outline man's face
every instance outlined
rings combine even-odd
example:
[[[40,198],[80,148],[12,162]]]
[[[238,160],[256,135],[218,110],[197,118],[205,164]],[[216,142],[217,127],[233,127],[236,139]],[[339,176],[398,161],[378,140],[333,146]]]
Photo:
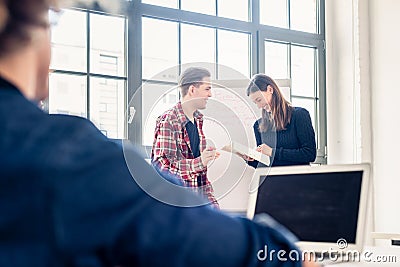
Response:
[[[37,101],[46,99],[48,96],[48,79],[49,69],[51,54],[51,48],[50,27],[42,26],[38,26],[34,27],[31,27],[30,31],[31,39],[29,46],[31,53],[34,57],[35,71],[34,76],[35,74],[35,88],[28,97],[33,99]],[[43,12],[43,22],[49,25],[49,17],[48,12]]]
[[[35,100],[42,100],[47,98],[49,93],[48,88],[48,79],[49,69],[51,54],[50,31],[50,29],[38,29],[37,38],[35,44],[37,55],[39,59],[37,65],[37,72],[36,91],[36,95]]]
[[[205,77],[201,80],[204,81],[199,85],[197,86],[193,86],[193,89],[191,97],[193,102],[194,107],[197,109],[205,109],[207,104],[208,98],[212,96],[211,91],[211,84],[210,77]]]

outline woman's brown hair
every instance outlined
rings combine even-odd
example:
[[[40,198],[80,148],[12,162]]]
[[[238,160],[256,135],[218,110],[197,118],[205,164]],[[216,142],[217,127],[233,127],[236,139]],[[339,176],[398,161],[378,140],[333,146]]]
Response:
[[[282,93],[277,85],[273,79],[268,76],[264,74],[256,74],[251,80],[247,88],[247,97],[252,93],[259,91],[267,91],[267,87],[271,86],[273,90],[272,98],[270,107],[272,112],[268,112],[264,109],[262,109],[262,114],[261,123],[259,124],[259,128],[260,132],[266,132],[270,130],[285,130],[287,125],[290,123],[292,114],[293,108],[290,102],[285,99]]]

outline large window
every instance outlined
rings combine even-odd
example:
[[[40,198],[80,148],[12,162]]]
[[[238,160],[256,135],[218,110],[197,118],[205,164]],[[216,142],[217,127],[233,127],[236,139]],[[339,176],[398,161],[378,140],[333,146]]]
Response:
[[[245,21],[249,21],[250,15],[249,0],[184,0],[142,0],[142,3],[165,7],[174,8],[197,13],[210,15],[233,19]]]
[[[179,76],[186,67],[191,64],[206,66],[211,72],[213,81],[233,85],[234,90],[223,95],[223,90],[214,90],[214,99],[229,102],[236,93],[246,99],[242,82],[257,73],[265,73],[275,79],[284,81],[284,94],[296,106],[304,107],[310,112],[317,135],[318,153],[317,162],[326,162],[325,63],[324,0],[133,0],[125,2],[128,6],[132,5],[125,17],[108,15],[85,10],[66,10],[57,26],[52,29],[52,41],[53,57],[51,67],[54,71],[50,77],[50,95],[48,103],[49,112],[71,114],[88,118],[94,122],[105,135],[114,138],[128,138],[133,142],[149,148],[152,144],[156,117],[179,101],[180,95],[177,85]]]
[[[320,138],[318,134],[319,126],[319,120],[320,116],[316,109],[320,104],[318,87],[316,82],[317,80],[317,73],[318,63],[317,59],[318,55],[315,47],[302,46],[286,43],[282,43],[265,40],[265,72],[269,74],[272,77],[280,79],[289,79],[291,84],[289,88],[288,97],[294,106],[299,106],[307,109],[310,113],[313,125],[317,133],[317,142]]]
[[[260,22],[263,24],[272,26],[313,33],[317,33],[318,18],[319,12],[317,11],[318,7],[317,5],[319,1],[315,0],[259,0],[260,8]]]
[[[124,116],[126,108],[126,82],[127,78],[126,71],[126,22],[124,17],[120,17],[79,10],[64,10],[59,23],[52,28],[52,61],[50,67],[53,71],[50,77],[48,107],[49,113],[68,114],[84,117],[89,119],[107,136],[111,138],[126,138],[126,125]]]
[[[245,77],[250,78],[250,37],[248,33],[219,29],[215,27],[189,24],[155,18],[142,17],[142,66],[143,84],[141,89],[142,103],[142,145],[151,147],[153,140],[153,134],[157,117],[179,100],[179,91],[177,87],[177,80],[184,67],[189,64],[203,65],[210,70],[213,80],[235,79]],[[240,77],[236,72],[226,71],[227,67],[240,72]],[[158,31],[161,34],[153,34]]]
[[[317,136],[318,152],[317,162],[325,162],[326,131],[325,108],[325,81],[324,16],[323,12],[324,0],[307,0],[303,1],[287,0],[209,0],[205,1],[185,0],[160,1],[156,0],[143,0],[137,20],[139,26],[137,32],[143,33],[133,38],[140,38],[142,57],[132,63],[142,65],[142,80],[135,83],[141,90],[134,91],[140,96],[141,110],[140,117],[136,118],[141,127],[140,131],[135,130],[135,134],[130,136],[134,141],[148,147],[152,145],[156,117],[179,100],[179,91],[177,87],[177,80],[185,64],[192,63],[199,65],[203,62],[207,63],[207,67],[212,73],[212,80],[233,80],[249,78],[254,74],[263,72],[275,79],[287,81],[287,85],[282,89],[293,105],[306,108],[310,113]],[[245,88],[236,88],[237,91]]]

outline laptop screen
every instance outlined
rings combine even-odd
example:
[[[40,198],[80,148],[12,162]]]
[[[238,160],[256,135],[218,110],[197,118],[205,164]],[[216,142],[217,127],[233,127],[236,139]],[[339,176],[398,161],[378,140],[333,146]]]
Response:
[[[255,207],[255,214],[262,213],[268,213],[278,221],[294,233],[301,241],[310,242],[320,242],[335,243],[338,239],[343,238],[349,243],[356,243],[357,227],[363,175],[363,170],[356,170],[352,171],[345,171],[314,173],[297,173],[260,176],[262,183],[258,189]]]

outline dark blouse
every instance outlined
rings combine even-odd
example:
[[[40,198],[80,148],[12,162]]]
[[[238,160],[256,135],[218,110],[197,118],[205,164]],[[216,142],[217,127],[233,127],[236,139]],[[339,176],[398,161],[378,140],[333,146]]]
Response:
[[[315,135],[311,120],[309,113],[306,109],[299,107],[294,107],[290,123],[287,125],[285,130],[275,131],[270,131],[262,133],[259,130],[259,124],[261,119],[255,122],[253,127],[255,135],[257,146],[263,143],[273,148],[273,153],[271,158],[272,166],[306,165],[314,161],[316,157],[316,148]],[[254,167],[264,165],[255,161],[247,163]]]

